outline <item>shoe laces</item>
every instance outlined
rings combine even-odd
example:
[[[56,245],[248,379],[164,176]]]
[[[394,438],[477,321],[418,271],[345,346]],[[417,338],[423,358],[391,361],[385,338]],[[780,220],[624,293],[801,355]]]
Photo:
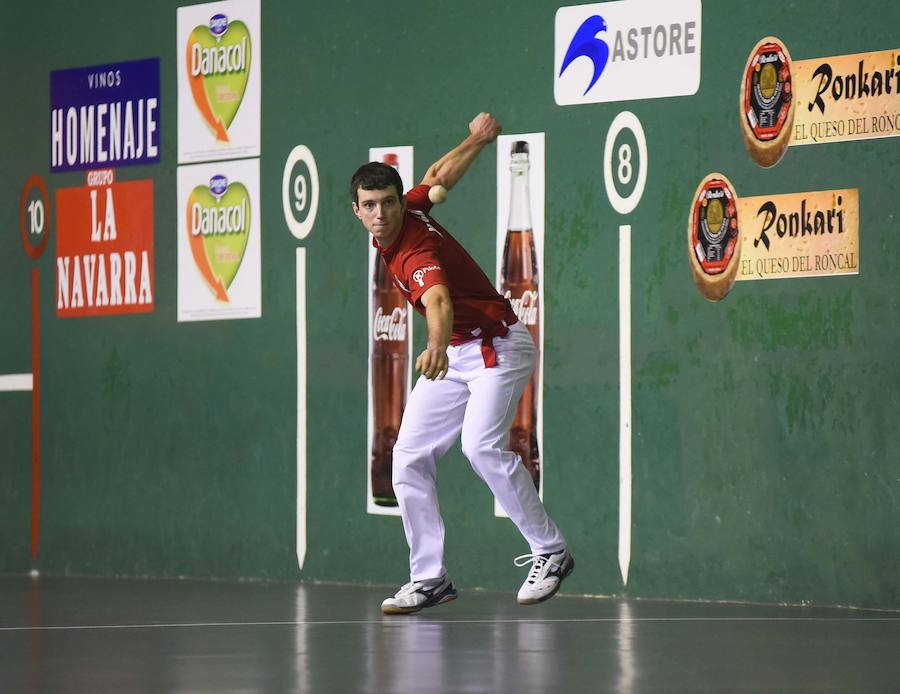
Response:
[[[519,556],[514,559],[514,565],[518,567],[522,567],[532,561],[532,566],[526,579],[526,583],[534,583],[540,578],[546,564],[550,563],[556,566],[560,566],[556,562],[552,562],[546,555],[529,553]]]
[[[394,597],[399,598],[410,594],[416,591],[416,583],[411,581],[401,587],[397,592]]]
[[[411,581],[401,587],[395,595],[395,598],[399,598],[405,596],[410,595],[416,592],[421,588],[429,590],[441,585],[445,579],[443,577],[439,579],[426,581]]]

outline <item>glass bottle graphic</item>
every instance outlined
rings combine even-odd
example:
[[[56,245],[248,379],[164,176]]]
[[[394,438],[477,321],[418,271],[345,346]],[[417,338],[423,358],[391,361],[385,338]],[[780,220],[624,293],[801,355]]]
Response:
[[[500,291],[510,302],[519,320],[528,328],[539,352],[541,344],[540,303],[538,264],[531,217],[529,182],[530,161],[528,142],[515,140],[511,146],[509,218],[503,256]],[[537,363],[534,371],[522,394],[510,432],[509,448],[521,456],[523,464],[533,479],[536,488],[540,491],[540,454],[538,442],[538,391],[540,356],[538,351]]]
[[[398,434],[407,395],[409,354],[408,327],[409,309],[406,299],[394,282],[380,254],[376,254],[371,285],[372,314],[373,318],[371,353],[373,432],[371,452],[371,483],[373,502],[381,506],[397,506],[392,484],[392,453]],[[383,159],[383,163],[398,168],[398,154],[386,153]]]

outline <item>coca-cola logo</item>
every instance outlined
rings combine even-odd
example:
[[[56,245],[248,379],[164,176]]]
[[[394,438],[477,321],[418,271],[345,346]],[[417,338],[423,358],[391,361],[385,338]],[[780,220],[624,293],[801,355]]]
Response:
[[[520,297],[513,298],[510,290],[506,290],[504,297],[509,300],[513,310],[518,318],[524,325],[537,325],[539,305],[539,295],[538,290],[525,290]]]
[[[407,328],[406,320],[408,308],[395,307],[390,314],[385,315],[381,306],[379,306],[376,311],[373,324],[373,332],[374,340],[379,341],[402,341],[407,339]]]
[[[418,283],[420,287],[424,285],[424,277],[427,272],[433,270],[440,270],[439,266],[430,265],[416,270],[413,274],[413,279]]]

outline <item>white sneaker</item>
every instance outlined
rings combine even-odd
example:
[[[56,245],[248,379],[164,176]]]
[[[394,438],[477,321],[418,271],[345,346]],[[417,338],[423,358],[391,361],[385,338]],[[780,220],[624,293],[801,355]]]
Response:
[[[514,564],[519,567],[524,566],[530,561],[532,566],[526,579],[518,593],[517,600],[519,604],[526,605],[534,604],[547,600],[555,595],[563,581],[574,569],[574,558],[565,548],[556,553],[521,555],[514,560]]]
[[[383,601],[382,610],[384,614],[408,614],[416,612],[424,608],[435,606],[456,599],[458,594],[450,579],[446,575],[440,579],[424,581],[413,581],[403,586],[394,596]]]

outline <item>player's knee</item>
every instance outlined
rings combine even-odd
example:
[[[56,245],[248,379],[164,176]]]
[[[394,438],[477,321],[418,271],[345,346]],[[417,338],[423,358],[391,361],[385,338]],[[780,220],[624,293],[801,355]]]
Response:
[[[393,465],[395,469],[399,465],[404,466],[409,464],[420,456],[421,451],[416,450],[416,448],[406,444],[401,437],[396,442],[392,450]]]
[[[399,461],[395,455],[392,466],[392,484],[395,494],[399,497],[403,497],[407,489],[411,486],[413,477],[410,466],[401,458]]]
[[[404,449],[395,444],[392,455],[392,475],[396,482],[396,477],[398,472],[406,469],[414,458]]]
[[[490,455],[491,452],[499,449],[495,442],[490,441],[482,437],[469,437],[463,436],[461,445],[463,453],[468,460],[472,462],[485,455]]]
[[[427,470],[432,464],[432,460],[427,451],[406,448],[398,441],[393,450],[392,461],[392,481],[395,486],[406,483],[412,477],[416,477],[425,474]]]

